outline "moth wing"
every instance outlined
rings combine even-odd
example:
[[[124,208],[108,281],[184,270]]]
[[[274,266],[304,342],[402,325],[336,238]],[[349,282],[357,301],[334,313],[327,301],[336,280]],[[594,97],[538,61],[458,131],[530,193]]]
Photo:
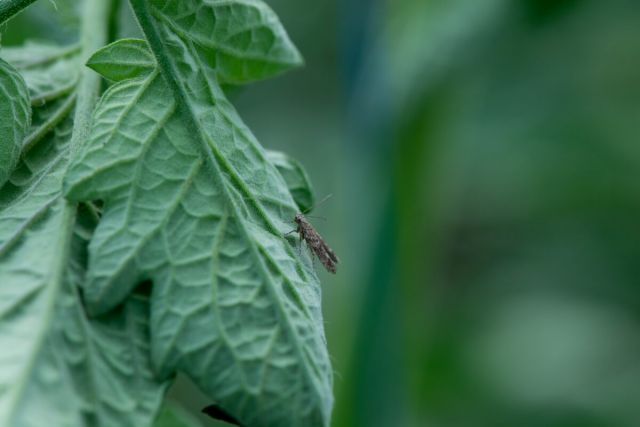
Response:
[[[337,264],[339,261],[338,257],[336,255],[332,249],[323,241],[322,240],[322,245],[324,250],[327,254],[328,256],[331,260],[332,262]]]

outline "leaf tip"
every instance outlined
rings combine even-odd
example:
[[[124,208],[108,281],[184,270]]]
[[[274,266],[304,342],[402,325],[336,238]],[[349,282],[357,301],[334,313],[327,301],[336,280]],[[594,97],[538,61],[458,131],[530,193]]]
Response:
[[[293,58],[291,62],[291,67],[294,68],[299,68],[303,67],[307,64],[306,63],[304,58],[298,49],[294,46],[293,45],[293,49],[292,54]]]
[[[146,75],[152,72],[155,68],[155,61],[152,54],[149,49],[145,40],[126,38],[115,41],[93,53],[85,63],[86,66],[99,74],[106,79],[116,82]]]

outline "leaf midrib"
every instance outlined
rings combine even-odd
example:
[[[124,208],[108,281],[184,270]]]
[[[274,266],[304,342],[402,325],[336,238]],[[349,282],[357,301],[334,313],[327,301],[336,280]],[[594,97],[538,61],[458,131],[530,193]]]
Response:
[[[58,60],[65,59],[65,60],[81,52],[82,48],[81,43],[76,43],[61,47],[59,51],[54,54],[49,56],[45,56],[36,61],[29,63],[25,64],[25,68],[28,69],[38,66],[47,65]]]
[[[301,344],[300,339],[275,290],[275,285],[271,279],[257,248],[254,240],[250,235],[245,224],[244,218],[240,215],[240,211],[233,198],[229,193],[218,159],[222,154],[213,152],[214,144],[209,139],[196,118],[187,99],[184,87],[181,85],[179,75],[174,71],[172,62],[164,52],[159,30],[151,17],[151,13],[145,0],[131,0],[131,4],[140,25],[158,62],[159,67],[172,87],[177,101],[182,107],[193,127],[197,129],[202,149],[211,168],[221,186],[223,194],[229,207],[235,211],[238,225],[246,240],[259,271],[265,283],[274,305],[276,306],[294,344],[301,369],[304,374],[309,385],[313,384],[314,391],[322,399],[321,386],[310,372]],[[249,190],[241,187],[245,191]],[[273,227],[269,220],[269,225]]]
[[[245,198],[252,204],[260,217],[264,222],[268,230],[274,235],[283,238],[283,237],[269,216],[264,210],[260,201],[256,198],[254,193],[249,189],[241,178],[236,170],[219,151],[215,143],[209,139],[205,132],[198,127],[204,144],[210,148],[216,160],[225,170],[231,178],[233,182],[242,193]],[[265,162],[268,162],[266,154],[261,152],[253,143],[251,147],[259,158]],[[299,262],[295,263],[298,274],[306,281],[308,277],[301,267]],[[218,104],[208,80],[207,85],[212,104]],[[200,68],[204,70],[205,66],[201,61],[199,57],[195,53],[194,58]],[[220,113],[230,122],[234,122],[224,109],[219,109]],[[306,307],[302,306],[304,313],[309,321],[313,322],[312,318]],[[296,259],[293,255],[290,247],[286,245],[288,252],[292,259]],[[219,180],[222,186],[226,182],[220,174]],[[244,218],[240,215],[236,213],[236,217],[242,219],[243,227],[244,228]],[[286,275],[282,274],[286,281],[290,283],[290,279]],[[193,45],[189,40],[190,48],[196,50]],[[255,243],[254,239],[247,238],[251,243]],[[244,229],[245,235],[250,236],[248,231]],[[296,297],[301,298],[296,290]],[[195,114],[190,110],[193,118]],[[239,212],[234,203],[234,208]],[[276,298],[279,304],[279,298]],[[295,290],[295,286],[291,287]],[[258,249],[257,253],[261,252]],[[260,248],[264,249],[261,245]],[[200,122],[194,119],[198,123]]]
[[[248,60],[261,61],[269,64],[280,65],[289,63],[284,61],[269,59],[268,57],[248,53],[220,43],[215,43],[211,40],[203,40],[199,37],[188,36],[184,31],[163,14],[159,12],[154,13],[152,10],[151,14],[160,20],[174,31],[178,35],[184,38],[189,38],[201,45],[211,49],[214,49],[222,53],[232,56],[240,56]],[[229,38],[238,34],[233,34],[227,37]]]
[[[67,84],[56,89],[51,90],[47,92],[43,92],[39,95],[31,98],[31,105],[34,107],[38,107],[43,105],[47,102],[57,99],[72,92],[77,86],[80,78],[76,78]]]
[[[42,320],[34,341],[35,342],[30,353],[22,375],[19,378],[12,394],[7,414],[6,421],[11,421],[14,417],[18,401],[25,391],[28,381],[28,379],[31,375],[36,360],[40,354],[40,351],[46,340],[46,334],[50,329],[57,302],[57,296],[59,293],[67,264],[66,263],[70,250],[72,233],[64,225],[73,223],[75,216],[75,207],[67,203],[63,207],[61,223],[63,225],[59,230],[59,239],[56,247],[61,248],[53,265],[53,270],[51,276],[53,280],[50,284],[44,284],[44,296],[46,302],[44,312],[41,318]],[[13,425],[10,423],[0,423],[0,425]]]
[[[22,156],[24,157],[34,146],[60,123],[64,119],[65,119],[75,103],[76,97],[75,93],[72,92],[68,98],[55,111],[51,116],[25,137],[22,144]]]
[[[25,375],[21,376],[9,400],[7,415],[5,421],[9,421],[14,418],[17,407],[16,403],[26,390],[29,375],[46,340],[46,334],[53,322],[52,318],[58,301],[57,296],[64,278],[70,253],[77,205],[68,201],[63,201],[60,221],[61,226],[57,228],[58,234],[57,251],[53,262],[52,283],[46,287],[43,297],[47,297],[45,305],[46,310],[35,338],[33,350],[29,355],[24,371]],[[91,52],[101,46],[106,38],[108,1],[104,0],[86,0],[82,16],[81,44],[83,56],[88,56]],[[80,72],[78,96],[80,109],[76,111],[73,131],[68,149],[72,152],[83,140],[83,133],[90,120],[90,113],[84,110],[92,110],[95,105],[94,95],[99,89],[100,81],[89,74],[90,70],[86,69]],[[0,423],[0,425],[13,425],[9,423]],[[61,192],[62,183],[58,191]]]
[[[28,61],[26,60],[15,67],[21,71],[25,71],[42,66],[47,65],[58,60],[66,58],[80,52],[82,47],[80,43],[60,47],[53,45],[47,47],[56,48],[55,52],[48,55],[45,54],[41,57]],[[25,48],[29,48],[28,43]]]

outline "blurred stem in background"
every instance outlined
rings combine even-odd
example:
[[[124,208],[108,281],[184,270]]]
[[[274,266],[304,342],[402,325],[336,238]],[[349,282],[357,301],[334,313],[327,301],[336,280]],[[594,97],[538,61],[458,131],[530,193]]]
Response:
[[[342,61],[349,125],[345,153],[349,167],[346,195],[354,208],[346,210],[349,240],[364,250],[364,271],[358,276],[362,282],[354,284],[361,292],[351,294],[359,300],[352,305],[363,308],[353,318],[355,338],[351,345],[350,360],[343,364],[344,375],[336,384],[337,403],[334,426],[347,426],[404,425],[405,407],[401,325],[400,300],[393,288],[398,277],[397,238],[397,214],[391,194],[392,184],[387,174],[379,171],[392,167],[388,161],[392,150],[390,139],[392,124],[389,114],[389,94],[386,78],[387,66],[376,45],[375,32],[384,13],[384,3],[376,0],[349,0],[342,3]]]
[[[370,274],[364,276],[362,306],[353,356],[338,403],[337,425],[468,426],[522,425],[541,426],[636,426],[640,420],[637,379],[640,372],[638,265],[640,232],[637,222],[640,211],[638,121],[640,110],[640,27],[631,23],[640,17],[638,2],[581,0],[507,2],[502,0],[416,1],[386,1],[383,12],[358,22],[363,16],[348,15],[349,26],[373,25],[367,40],[352,36],[363,32],[350,30],[347,46],[357,42],[364,53],[345,59],[350,87],[351,163],[364,162],[368,165],[370,192],[385,202],[359,204],[359,210],[381,212],[370,246]]]
[[[440,2],[402,1],[363,5],[363,0],[353,0],[346,9],[346,81],[350,84],[351,104],[351,164],[358,164],[368,172],[369,179],[352,179],[357,183],[367,182],[369,189],[355,188],[356,193],[375,194],[374,201],[362,204],[361,211],[381,212],[376,238],[372,239],[372,260],[363,284],[362,311],[348,375],[343,381],[348,392],[338,402],[336,425],[352,426],[423,425],[421,405],[425,394],[423,382],[434,381],[425,370],[427,337],[435,316],[427,311],[431,297],[423,279],[433,259],[435,232],[430,225],[430,212],[424,201],[431,189],[430,178],[437,178],[431,166],[436,166],[431,152],[436,150],[428,137],[437,131],[441,104],[447,101],[441,89],[430,90],[429,82],[440,78],[439,73],[446,71],[447,58],[441,62],[442,47],[425,38],[430,34],[428,24],[444,17],[458,26],[433,33],[439,41],[454,49],[467,30],[459,31],[460,18],[455,15],[460,5],[448,6]],[[390,51],[389,33],[399,24],[405,46],[393,46],[398,52]],[[434,60],[435,71],[428,70],[429,60]],[[363,152],[369,168],[361,166]],[[425,241],[418,237],[427,235],[434,239]],[[362,10],[379,12],[362,15]],[[403,61],[399,68],[393,60]]]

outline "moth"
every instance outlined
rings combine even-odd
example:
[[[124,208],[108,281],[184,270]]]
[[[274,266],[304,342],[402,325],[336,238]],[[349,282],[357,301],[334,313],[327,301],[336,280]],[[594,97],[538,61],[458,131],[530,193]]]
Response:
[[[328,271],[334,274],[336,273],[336,266],[339,261],[333,250],[329,247],[321,236],[309,222],[302,212],[295,215],[294,221],[297,226],[296,230],[300,237],[300,242],[305,241],[311,250],[320,261],[326,269]]]

